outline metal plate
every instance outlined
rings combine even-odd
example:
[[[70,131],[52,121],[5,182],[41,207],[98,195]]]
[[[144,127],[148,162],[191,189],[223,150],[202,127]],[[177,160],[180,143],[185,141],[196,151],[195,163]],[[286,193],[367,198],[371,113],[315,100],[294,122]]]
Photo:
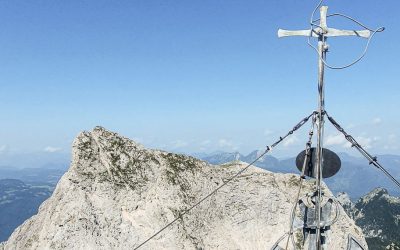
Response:
[[[363,250],[365,249],[360,242],[359,242],[351,235],[349,235],[348,240],[348,245],[347,249],[350,250]]]
[[[332,151],[329,150],[325,148],[323,148],[323,162],[322,177],[324,178],[328,178],[334,175],[340,170],[341,166],[341,161],[338,155]],[[315,178],[314,167],[316,163],[316,148],[310,148],[311,157],[308,157],[306,164],[305,175],[311,177]],[[299,170],[302,171],[305,155],[305,151],[304,149],[296,158],[296,165]]]

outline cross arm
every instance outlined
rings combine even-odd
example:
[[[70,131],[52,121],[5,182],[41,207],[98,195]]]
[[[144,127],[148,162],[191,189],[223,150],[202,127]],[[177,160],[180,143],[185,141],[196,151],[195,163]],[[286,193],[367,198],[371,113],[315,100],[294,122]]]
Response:
[[[371,31],[367,30],[342,30],[331,28],[327,28],[325,33],[324,34],[325,37],[329,37],[348,36],[355,36],[365,38],[369,38],[371,35]],[[294,30],[296,31],[280,29],[278,31],[278,36],[279,38],[283,37],[296,36],[306,36],[319,37],[323,32],[321,28],[316,28],[312,30]]]
[[[316,30],[290,30],[278,29],[278,36],[279,38],[293,36],[309,36],[318,37],[318,34],[314,31]]]
[[[369,38],[371,35],[371,31],[367,30],[341,30],[332,28],[328,28],[328,31],[327,36],[331,37],[342,36],[356,36],[364,38]]]

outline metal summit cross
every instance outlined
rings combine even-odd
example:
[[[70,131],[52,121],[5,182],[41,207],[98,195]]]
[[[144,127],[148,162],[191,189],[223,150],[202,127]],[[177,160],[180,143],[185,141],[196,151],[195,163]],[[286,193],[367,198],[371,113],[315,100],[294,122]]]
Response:
[[[319,98],[318,109],[316,118],[316,122],[318,133],[317,137],[316,158],[316,163],[313,171],[314,171],[316,179],[315,204],[315,217],[317,224],[315,231],[316,232],[315,243],[310,245],[310,249],[315,249],[319,250],[323,248],[321,244],[321,184],[323,165],[323,144],[324,122],[325,109],[324,104],[324,73],[326,54],[328,50],[328,46],[326,42],[328,37],[347,36],[355,36],[365,38],[370,38],[373,33],[369,30],[363,30],[359,31],[353,30],[340,30],[327,27],[327,14],[328,6],[321,6],[320,11],[320,25],[314,25],[308,30],[298,30],[294,31],[278,29],[278,37],[301,36],[318,38],[318,48],[317,50],[319,55],[318,70],[318,86]]]

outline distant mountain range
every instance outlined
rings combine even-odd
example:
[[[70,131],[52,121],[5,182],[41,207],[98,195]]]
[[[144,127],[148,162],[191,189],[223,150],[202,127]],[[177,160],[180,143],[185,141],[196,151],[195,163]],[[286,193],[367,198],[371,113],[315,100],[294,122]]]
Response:
[[[36,185],[41,185],[50,186],[54,188],[57,183],[61,177],[66,171],[68,167],[62,168],[56,168],[48,166],[50,167],[34,168],[22,168],[4,167],[0,167],[0,179],[18,179],[26,184],[35,186]]]
[[[340,171],[334,176],[324,180],[329,187],[334,193],[345,192],[353,199],[356,199],[373,189],[379,187],[383,187],[387,189],[389,193],[396,196],[400,196],[400,189],[392,183],[381,171],[369,164],[367,160],[363,158],[355,157],[349,155],[345,153],[338,153],[342,163]],[[192,155],[205,161],[216,165],[233,161],[238,160],[249,163],[258,157],[261,151],[254,151],[247,155],[243,155],[238,152],[229,153],[227,152],[217,152],[209,154],[194,154]],[[295,164],[295,157],[287,159],[280,160],[272,156],[266,155],[253,165],[273,172],[292,173],[299,173]],[[400,180],[400,156],[396,155],[380,155],[377,160],[397,179]]]

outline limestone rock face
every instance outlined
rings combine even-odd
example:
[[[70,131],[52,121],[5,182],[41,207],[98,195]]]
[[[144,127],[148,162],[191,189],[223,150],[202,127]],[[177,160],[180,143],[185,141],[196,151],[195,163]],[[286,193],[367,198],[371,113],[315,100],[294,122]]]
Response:
[[[217,166],[211,165],[191,157],[146,148],[128,139],[97,126],[93,131],[80,133],[73,143],[72,162],[69,170],[59,182],[52,196],[41,205],[38,213],[15,230],[7,242],[0,244],[0,248],[9,249],[133,249],[184,211],[236,173],[245,164],[239,162]],[[289,215],[296,197],[300,177],[292,174],[276,174],[251,166],[245,173],[237,178],[146,244],[140,249],[269,249],[289,228]],[[337,223],[333,225],[330,237],[330,249],[346,249],[348,233],[353,235],[365,246],[365,240],[361,231],[340,207],[341,214]],[[313,184],[306,182],[302,193],[308,192]],[[329,194],[329,190],[324,191]]]

